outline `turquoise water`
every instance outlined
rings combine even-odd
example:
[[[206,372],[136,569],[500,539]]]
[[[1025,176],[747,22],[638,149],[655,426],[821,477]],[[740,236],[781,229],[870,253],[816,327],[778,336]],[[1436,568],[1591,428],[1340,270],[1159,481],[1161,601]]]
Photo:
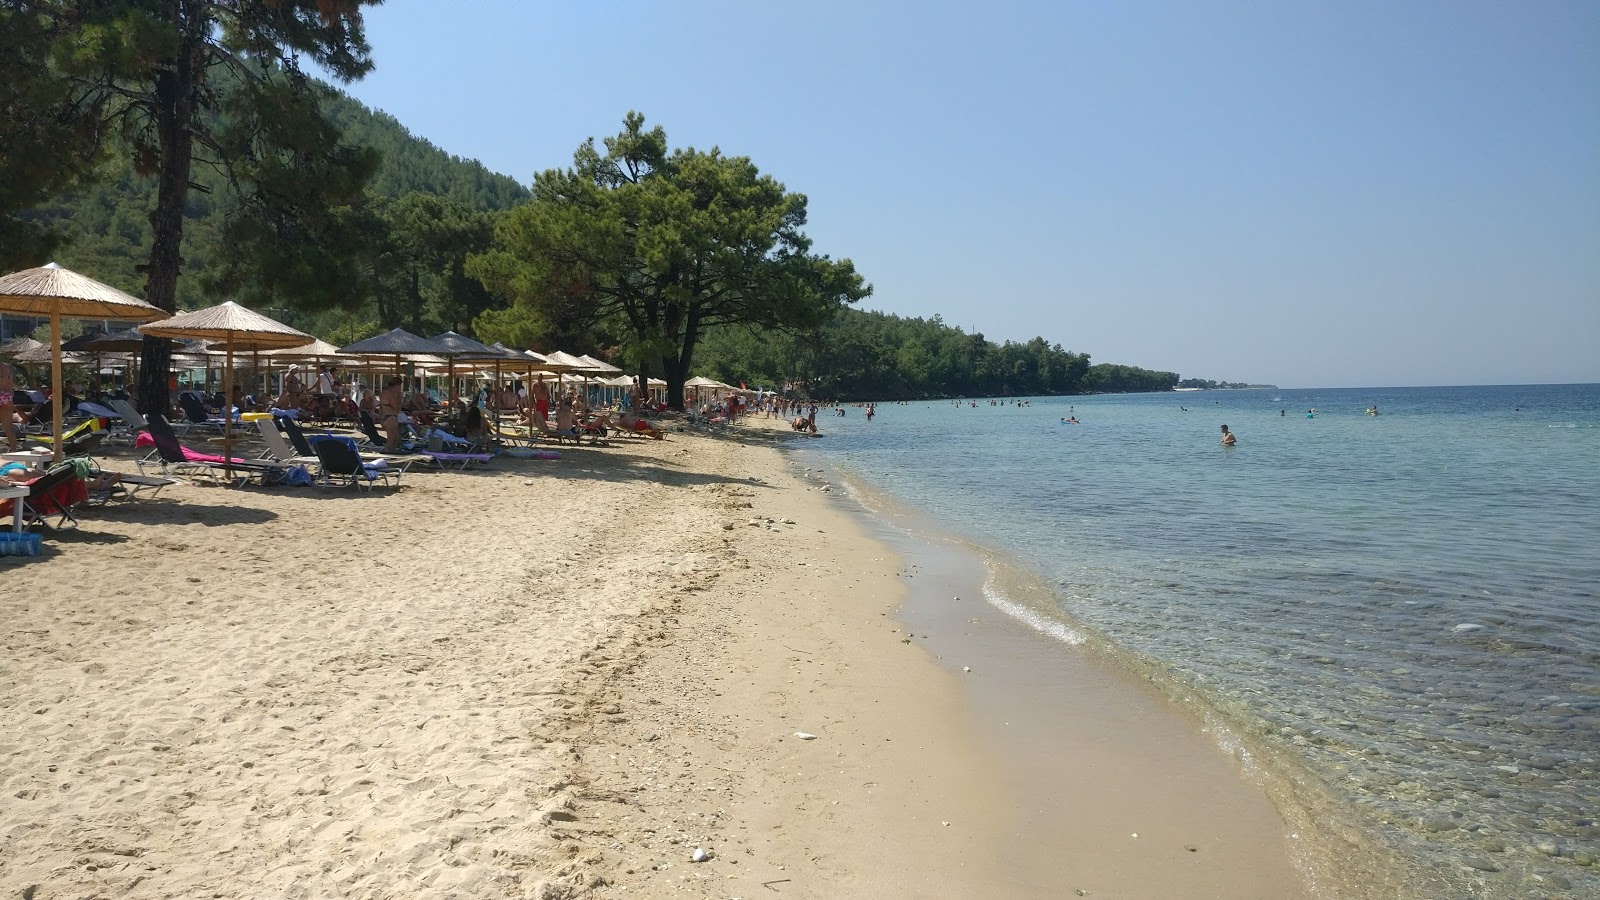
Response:
[[[1048,597],[990,597],[1003,606],[1028,607],[1122,647],[1179,690],[1197,693],[1255,745],[1330,789],[1357,822],[1408,858],[1428,881],[1464,897],[1600,896],[1600,581],[1600,385],[1201,392],[1037,399],[1027,406],[939,402],[882,406],[870,425],[854,407],[842,418],[819,413],[819,453],[948,528],[1028,568],[1052,586]],[[1239,436],[1232,449],[1219,444],[1222,422]]]

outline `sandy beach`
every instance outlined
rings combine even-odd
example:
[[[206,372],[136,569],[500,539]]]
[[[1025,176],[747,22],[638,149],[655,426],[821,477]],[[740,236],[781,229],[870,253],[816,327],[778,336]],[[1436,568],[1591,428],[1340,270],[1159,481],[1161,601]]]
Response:
[[[1120,698],[1080,732],[1082,748],[1155,740],[1149,753],[1116,768],[1079,756],[1055,717],[1024,739],[1031,753],[1051,752],[1080,785],[1023,783],[1018,760],[999,751],[996,702],[902,619],[905,562],[846,513],[822,480],[802,478],[775,431],[750,426],[726,434],[564,449],[560,461],[499,460],[481,472],[408,475],[401,490],[245,489],[179,484],[151,503],[87,511],[82,528],[51,539],[41,560],[0,559],[0,621],[6,646],[0,676],[0,897],[283,897],[1302,897],[1287,827],[1225,754],[1112,678],[1106,693],[1085,683],[1076,716],[1105,696]],[[1120,833],[1131,818],[1165,824],[1139,846]],[[1125,703],[1158,724],[1126,729]],[[1192,812],[1166,816],[1171,797]]]

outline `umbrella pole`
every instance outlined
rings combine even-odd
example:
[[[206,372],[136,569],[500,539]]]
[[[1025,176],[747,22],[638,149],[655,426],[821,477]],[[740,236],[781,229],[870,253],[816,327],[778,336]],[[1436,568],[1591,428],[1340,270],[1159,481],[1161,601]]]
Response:
[[[231,470],[232,427],[233,414],[231,403],[231,391],[233,376],[233,366],[234,360],[232,335],[230,331],[226,346],[226,356],[223,380],[223,393],[224,397],[223,410],[225,424],[224,431],[224,462],[225,478],[231,483],[232,479]]]
[[[65,395],[62,386],[62,371],[61,328],[59,306],[54,306],[51,312],[50,322],[53,351],[51,367],[52,377],[52,410],[54,445],[53,462],[60,463],[63,458],[62,424],[63,418],[62,406]]]

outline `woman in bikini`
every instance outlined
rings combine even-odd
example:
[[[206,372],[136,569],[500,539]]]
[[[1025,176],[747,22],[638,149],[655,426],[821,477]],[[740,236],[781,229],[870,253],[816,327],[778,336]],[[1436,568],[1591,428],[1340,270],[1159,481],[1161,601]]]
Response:
[[[378,399],[378,407],[379,423],[386,437],[385,452],[394,453],[399,450],[402,432],[400,416],[402,412],[403,382],[400,377],[390,377]]]

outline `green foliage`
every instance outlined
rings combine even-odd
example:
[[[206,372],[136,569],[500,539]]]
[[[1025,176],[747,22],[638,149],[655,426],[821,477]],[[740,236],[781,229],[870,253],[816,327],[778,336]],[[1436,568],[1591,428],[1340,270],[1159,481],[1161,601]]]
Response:
[[[60,323],[60,336],[63,341],[80,336],[84,331],[82,320],[63,318]],[[45,323],[36,327],[30,336],[33,340],[48,344],[52,341],[51,325]]]
[[[1241,382],[1237,383],[1196,378],[1188,378],[1180,381],[1176,386],[1182,388],[1217,389],[1245,389],[1252,386],[1247,383]]]
[[[50,17],[42,16],[23,3],[0,3],[0,272],[40,265],[61,240],[61,231],[19,213],[91,178],[102,157],[103,118],[98,99],[75,87],[57,71],[54,56],[61,45],[62,26]]]
[[[963,396],[1027,396],[1105,392],[1171,390],[1178,375],[1110,364],[1090,366],[1088,354],[1073,353],[1043,339],[997,344],[945,324],[938,318],[910,318],[845,308],[819,329],[786,331],[725,328],[712,331],[705,340],[700,370],[721,381],[769,386],[794,385],[811,396],[856,400],[884,400]]]
[[[479,332],[523,330],[544,331],[564,322],[580,322],[621,337],[624,355],[647,372],[658,364],[668,383],[668,396],[678,401],[702,333],[717,327],[811,328],[825,323],[838,309],[871,293],[849,260],[836,261],[810,253],[811,242],[800,229],[806,222],[806,198],[760,172],[749,159],[687,148],[669,152],[666,134],[659,126],[646,131],[642,114],[628,113],[621,133],[606,140],[602,155],[591,138],[576,150],[572,169],[544,171],[535,177],[532,200],[503,217],[496,228],[494,249],[473,258],[467,271],[512,301],[511,312],[479,317]]]
[[[1153,371],[1136,367],[1107,364],[1101,364],[1091,367],[1085,384],[1089,391],[1107,393],[1169,391],[1175,387],[1179,377],[1177,373]]]
[[[462,161],[411,135],[390,116],[371,111],[341,93],[325,88],[319,93],[331,116],[345,130],[343,143],[377,151],[376,168],[363,199],[328,214],[359,217],[360,245],[346,251],[360,267],[359,289],[333,298],[331,305],[355,312],[311,317],[305,321],[337,323],[350,315],[379,324],[412,326],[408,308],[380,302],[398,284],[390,269],[399,260],[385,243],[410,217],[390,209],[410,194],[442,196],[450,219],[477,217],[468,230],[483,236],[492,233],[492,212],[525,200],[529,191],[510,177],[490,173],[475,161]],[[52,256],[32,256],[17,260],[15,266],[34,266],[50,259],[139,296],[146,280],[141,268],[148,259],[152,238],[149,216],[155,204],[155,182],[135,173],[130,153],[112,141],[99,180],[47,199],[18,217],[28,227],[59,232],[64,241]],[[221,171],[204,165],[193,172],[195,186],[184,204],[185,225],[180,247],[187,277],[178,282],[177,297],[179,308],[200,308],[226,297],[267,309],[295,296],[292,288],[278,287],[272,298],[251,284],[246,272],[235,273],[239,292],[223,290],[224,234],[230,220],[229,186]],[[447,307],[431,274],[423,274],[423,331],[449,320],[430,311],[433,306]],[[462,325],[472,320],[470,304],[488,296],[476,282],[465,289],[467,311],[458,313]],[[327,309],[315,303],[299,303],[324,313]],[[401,244],[414,248],[418,244],[402,235]],[[408,273],[419,266],[403,264]],[[287,322],[286,313],[272,313]]]

